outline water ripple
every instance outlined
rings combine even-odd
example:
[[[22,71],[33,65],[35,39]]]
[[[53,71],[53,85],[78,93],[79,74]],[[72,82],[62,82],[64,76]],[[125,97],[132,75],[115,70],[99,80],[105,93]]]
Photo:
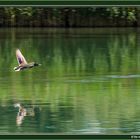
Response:
[[[73,80],[66,80],[63,82],[70,83],[88,83],[101,82],[107,82],[107,79],[103,78],[98,78],[96,79],[87,79]]]
[[[140,75],[109,75],[106,77],[111,78],[140,78]]]

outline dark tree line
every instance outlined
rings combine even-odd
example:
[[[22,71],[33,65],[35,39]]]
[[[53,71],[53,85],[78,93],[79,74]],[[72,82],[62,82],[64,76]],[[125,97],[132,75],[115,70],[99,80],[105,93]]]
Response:
[[[108,27],[116,27],[116,26],[120,27],[135,26],[133,27],[140,26],[140,7],[85,7],[81,8],[75,7],[27,7],[1,7],[0,10],[0,27]]]

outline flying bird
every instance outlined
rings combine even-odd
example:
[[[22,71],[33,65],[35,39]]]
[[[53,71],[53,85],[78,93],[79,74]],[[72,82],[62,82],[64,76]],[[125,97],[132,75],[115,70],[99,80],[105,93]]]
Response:
[[[16,55],[19,66],[15,67],[14,68],[15,71],[22,71],[20,70],[31,68],[37,66],[38,66],[42,65],[35,62],[27,63],[26,59],[24,57],[18,48],[17,50],[16,48]]]

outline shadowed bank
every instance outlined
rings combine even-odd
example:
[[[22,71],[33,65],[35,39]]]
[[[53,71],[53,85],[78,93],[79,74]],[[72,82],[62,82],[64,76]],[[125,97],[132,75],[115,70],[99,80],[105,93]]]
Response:
[[[82,7],[84,8],[78,7],[27,7],[1,7],[0,10],[0,27],[67,27],[65,28],[72,27],[139,27],[140,25],[140,7],[136,7],[132,6],[128,7],[96,7],[93,6],[89,7]]]

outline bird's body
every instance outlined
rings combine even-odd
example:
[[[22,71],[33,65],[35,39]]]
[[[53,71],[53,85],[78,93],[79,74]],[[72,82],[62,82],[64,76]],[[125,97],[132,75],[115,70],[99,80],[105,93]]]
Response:
[[[24,57],[20,51],[18,48],[16,51],[17,62],[18,60],[19,66],[15,67],[14,68],[15,71],[20,71],[25,69],[30,68],[41,65],[42,64],[39,64],[35,62],[27,63],[26,59]]]

